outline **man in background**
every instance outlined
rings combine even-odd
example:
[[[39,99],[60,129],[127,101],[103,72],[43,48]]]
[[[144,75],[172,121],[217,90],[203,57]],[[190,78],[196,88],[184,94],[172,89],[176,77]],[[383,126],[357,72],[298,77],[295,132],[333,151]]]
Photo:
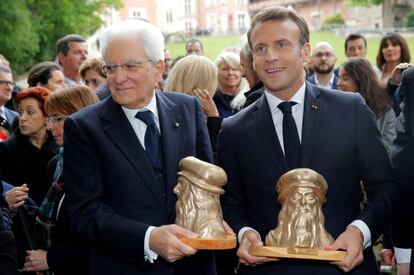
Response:
[[[194,54],[197,55],[204,55],[203,46],[201,42],[197,39],[191,38],[193,39],[188,40],[185,45],[186,53],[186,55]]]
[[[329,43],[325,42],[319,42],[315,47],[312,54],[311,61],[314,70],[314,74],[308,77],[308,81],[313,84],[323,88],[333,89],[337,89],[338,78],[333,72],[335,64],[337,59],[335,55],[333,47]]]
[[[82,84],[80,73],[80,67],[83,61],[87,59],[88,53],[88,45],[85,38],[77,34],[70,34],[63,37],[57,41],[56,46],[57,58],[58,62],[62,67],[63,72],[65,76],[65,82],[67,85]]]

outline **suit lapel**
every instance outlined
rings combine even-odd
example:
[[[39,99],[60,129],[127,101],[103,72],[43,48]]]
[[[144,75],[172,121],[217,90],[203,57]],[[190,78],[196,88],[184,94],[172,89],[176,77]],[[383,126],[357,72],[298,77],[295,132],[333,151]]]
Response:
[[[308,83],[306,85],[306,89],[304,105],[303,123],[302,130],[302,167],[308,167],[309,165],[310,158],[314,149],[316,141],[318,140],[319,127],[320,123],[320,119],[323,109],[322,101],[319,97],[319,92],[318,88]]]
[[[277,167],[283,167],[284,171],[288,169],[288,166],[282,150],[277,136],[270,109],[267,101],[266,96],[262,96],[254,105],[255,111],[253,111],[252,116],[255,122],[256,128],[262,141],[270,155],[272,160]]]
[[[146,185],[153,193],[156,198],[160,200],[161,203],[165,203],[162,197],[163,191],[160,185],[155,183],[155,177],[153,169],[149,160],[132,127],[122,109],[120,105],[113,101],[112,97],[110,97],[105,100],[106,108],[101,117],[104,122],[104,130],[109,137],[137,171]]]
[[[180,138],[180,125],[182,125],[182,116],[180,112],[176,109],[176,105],[171,101],[163,94],[159,92],[156,93],[157,99],[157,105],[159,117],[161,131],[161,135],[162,151],[164,163],[165,175],[165,184],[167,184],[167,190],[171,190],[176,183],[175,182],[178,164],[180,160],[179,158]]]

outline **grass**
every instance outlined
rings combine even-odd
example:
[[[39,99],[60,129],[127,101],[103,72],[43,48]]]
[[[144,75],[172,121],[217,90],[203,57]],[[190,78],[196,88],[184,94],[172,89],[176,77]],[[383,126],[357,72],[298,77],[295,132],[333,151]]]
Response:
[[[239,35],[233,35],[231,36],[210,36],[196,37],[203,43],[205,55],[209,58],[214,61],[215,59],[222,50],[227,47],[240,47],[245,40]],[[344,44],[345,36],[336,36],[334,32],[311,32],[311,44],[312,46],[321,41],[327,41],[333,46],[336,52],[337,58],[336,66],[340,65],[345,60],[344,49]],[[375,37],[367,37],[368,50],[367,59],[374,65],[377,63],[375,62],[381,36],[377,36]],[[167,43],[166,47],[170,52],[173,58],[185,54],[185,48],[184,43]],[[410,36],[402,34],[407,40],[413,60],[414,56],[414,36]]]

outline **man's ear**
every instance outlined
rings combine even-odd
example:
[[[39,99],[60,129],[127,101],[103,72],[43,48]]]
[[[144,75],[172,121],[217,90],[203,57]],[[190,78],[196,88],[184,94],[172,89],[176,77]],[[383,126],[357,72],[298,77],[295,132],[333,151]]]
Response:
[[[305,61],[309,60],[310,56],[311,47],[310,43],[307,43],[303,45],[301,50],[303,59]]]
[[[66,56],[62,53],[60,51],[57,55],[57,60],[60,65],[64,64],[62,62],[62,61]]]
[[[156,79],[158,82],[161,78],[165,68],[165,64],[163,60],[159,60],[155,65],[156,75]]]

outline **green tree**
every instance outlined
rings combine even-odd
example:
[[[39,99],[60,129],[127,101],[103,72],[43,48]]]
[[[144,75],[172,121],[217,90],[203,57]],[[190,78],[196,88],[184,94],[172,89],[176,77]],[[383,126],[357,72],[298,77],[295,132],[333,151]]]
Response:
[[[328,24],[343,25],[345,24],[345,22],[341,15],[339,14],[335,14],[337,15],[327,17],[324,21],[323,24],[324,25]]]
[[[9,13],[9,17],[3,17],[0,21],[0,41],[11,40],[7,48],[0,43],[0,52],[8,58],[11,63],[14,70],[18,73],[22,72],[28,69],[37,62],[48,60],[53,60],[55,56],[55,46],[56,40],[67,34],[74,33],[80,34],[84,36],[89,36],[102,25],[102,21],[98,14],[105,7],[111,5],[117,7],[121,6],[121,0],[61,0],[57,1],[43,0],[1,0],[0,10],[0,14]],[[3,31],[5,27],[10,30],[7,34]]]
[[[405,23],[406,27],[414,27],[414,10],[410,12],[409,12],[406,17],[405,19]]]
[[[348,0],[352,5],[361,6],[365,6],[378,5],[383,3],[383,0]]]
[[[26,9],[26,2],[23,0],[1,0],[0,11],[1,16],[0,23],[0,53],[4,55],[13,65],[13,68],[18,72],[22,71],[30,65],[32,61],[32,57],[39,51],[39,38],[32,25],[30,12]]]

